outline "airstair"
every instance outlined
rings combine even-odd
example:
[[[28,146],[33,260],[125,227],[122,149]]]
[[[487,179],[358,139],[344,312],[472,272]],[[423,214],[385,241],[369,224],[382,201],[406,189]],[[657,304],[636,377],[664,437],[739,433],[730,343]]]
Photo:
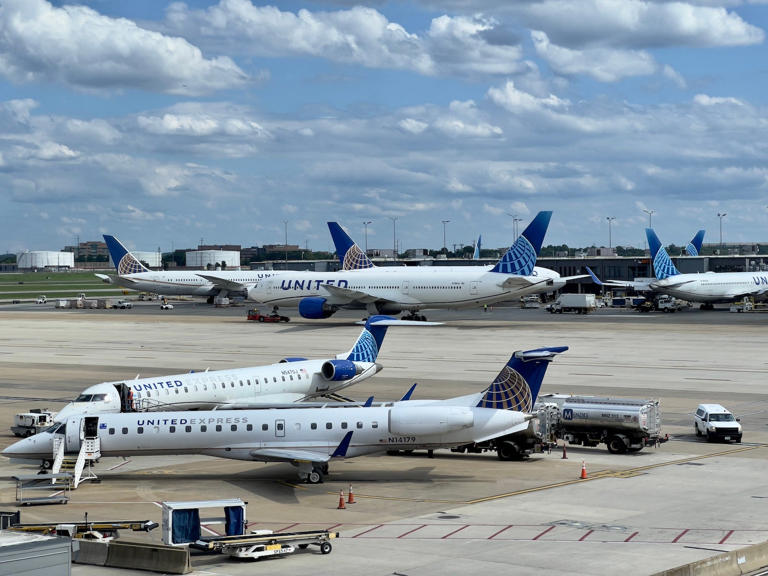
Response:
[[[92,468],[94,462],[101,458],[99,437],[85,438],[80,442],[80,448],[78,452],[66,452],[66,441],[64,435],[55,435],[53,449],[53,464],[51,474],[67,473],[71,474],[71,488],[75,489],[84,481],[98,479]],[[56,483],[55,477],[51,482]]]

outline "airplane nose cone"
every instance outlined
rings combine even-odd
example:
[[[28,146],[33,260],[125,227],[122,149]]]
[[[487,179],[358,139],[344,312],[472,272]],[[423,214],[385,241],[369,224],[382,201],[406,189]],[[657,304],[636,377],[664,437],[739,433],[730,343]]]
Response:
[[[40,434],[35,436],[18,441],[3,450],[2,455],[7,458],[24,459],[38,459],[52,456],[52,440],[49,434]]]

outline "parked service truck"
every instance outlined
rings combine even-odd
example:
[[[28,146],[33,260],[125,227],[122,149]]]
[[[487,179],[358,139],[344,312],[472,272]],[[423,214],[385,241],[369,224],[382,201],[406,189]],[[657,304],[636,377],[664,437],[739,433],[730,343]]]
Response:
[[[547,310],[551,313],[574,312],[581,314],[586,314],[595,310],[596,306],[595,294],[561,294],[555,302],[547,306]]]
[[[555,428],[557,437],[572,443],[587,446],[596,446],[601,443],[606,444],[610,453],[637,452],[644,447],[664,442],[667,438],[661,436],[661,411],[659,401],[654,399],[631,399],[588,396],[572,396],[557,394],[548,394],[540,397],[542,402],[554,403],[559,407],[560,418]]]
[[[41,430],[54,424],[53,413],[43,409],[31,409],[28,413],[17,413],[14,418],[14,425],[10,428],[12,433],[18,437],[26,437],[34,435]]]

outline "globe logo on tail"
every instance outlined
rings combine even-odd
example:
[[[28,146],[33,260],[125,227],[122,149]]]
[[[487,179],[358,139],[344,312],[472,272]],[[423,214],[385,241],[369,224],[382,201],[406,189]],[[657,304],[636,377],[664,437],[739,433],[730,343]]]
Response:
[[[372,264],[368,258],[358,246],[353,244],[347,251],[343,259],[342,270],[349,270],[366,269],[372,267]]]
[[[507,274],[515,274],[528,276],[533,272],[537,259],[537,255],[534,248],[525,236],[520,236],[514,244],[505,254],[495,267],[495,271]]]
[[[118,275],[124,275],[144,272],[146,270],[142,264],[134,257],[130,253],[126,253],[121,259],[117,267]]]
[[[347,359],[351,361],[366,362],[375,362],[378,354],[378,347],[375,339],[369,330],[364,330],[355,345]]]
[[[679,274],[679,273],[672,262],[665,249],[659,249],[653,260],[653,267],[657,278],[661,280],[665,279],[665,278]]]
[[[477,406],[486,408],[503,409],[525,412],[531,412],[533,408],[532,394],[529,385],[519,372],[506,365],[504,368],[484,394]]]

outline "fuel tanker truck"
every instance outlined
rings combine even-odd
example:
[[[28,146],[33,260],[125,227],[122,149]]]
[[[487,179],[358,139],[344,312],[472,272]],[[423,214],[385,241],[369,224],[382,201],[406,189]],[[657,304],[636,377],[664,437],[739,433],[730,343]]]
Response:
[[[654,399],[633,399],[555,394],[540,395],[533,412],[537,417],[530,421],[527,430],[481,443],[464,445],[453,448],[454,452],[480,453],[494,450],[502,461],[526,458],[530,454],[551,448],[559,438],[573,444],[594,447],[604,443],[610,452],[616,454],[641,451],[644,447],[664,443],[669,437],[661,435],[661,411],[659,401]]]
[[[611,453],[637,452],[646,446],[656,445],[666,441],[669,437],[661,435],[661,411],[659,401],[654,399],[632,399],[589,396],[573,396],[558,394],[540,395],[540,402],[553,403],[559,407],[559,419],[555,426],[555,435],[569,443],[587,446],[596,446],[604,442]]]

